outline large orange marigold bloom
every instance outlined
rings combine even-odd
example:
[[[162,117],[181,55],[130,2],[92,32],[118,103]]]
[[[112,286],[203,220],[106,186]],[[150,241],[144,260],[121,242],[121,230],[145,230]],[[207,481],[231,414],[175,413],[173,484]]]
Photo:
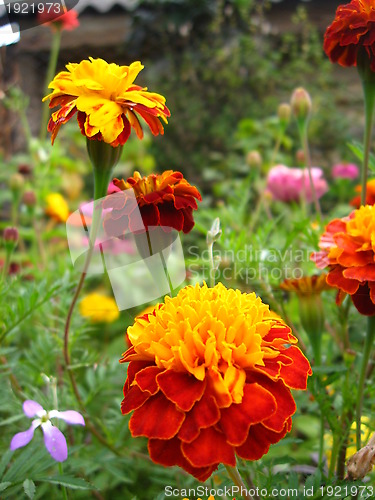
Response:
[[[375,6],[373,0],[353,0],[349,3],[338,7],[334,21],[326,30],[324,44],[324,50],[332,62],[337,62],[343,66],[356,66],[359,51],[364,50],[366,51],[370,60],[371,70],[375,72]]]
[[[366,193],[366,204],[369,205],[374,205],[375,203],[375,179],[371,179],[367,182]],[[362,189],[361,185],[357,185],[359,186],[356,186],[355,191],[360,194],[359,195],[355,197],[350,201],[350,205],[356,208],[360,208],[361,204],[361,195]]]
[[[145,121],[154,135],[163,134],[164,129],[160,119],[166,123],[171,113],[165,104],[165,98],[159,94],[150,92],[134,83],[135,79],[144,66],[138,61],[133,63],[129,66],[122,66],[99,59],[90,58],[79,63],[71,63],[66,66],[67,71],[60,72],[49,85],[54,91],[43,99],[50,99],[50,109],[60,105],[60,109],[54,112],[48,124],[48,129],[52,134],[51,138],[52,144],[61,126],[68,121],[78,112],[77,118],[82,133],[90,139],[101,140],[115,147],[125,144],[130,135],[132,127],[140,139],[144,136],[138,116]]]
[[[113,179],[114,193],[105,199],[103,207],[112,209],[105,218],[104,225],[107,235],[117,236],[129,230],[134,232],[138,223],[138,212],[134,204],[134,199],[125,195],[121,197],[121,192],[129,189],[133,189],[138,207],[146,230],[151,226],[159,226],[176,229],[185,233],[190,232],[194,225],[193,210],[197,209],[197,200],[201,201],[201,196],[197,188],[189,184],[180,172],[169,170],[159,174],[154,174],[144,177],[137,171],[126,180]]]
[[[347,217],[331,221],[327,226],[325,232],[322,236],[319,245],[322,250],[313,254],[312,259],[320,269],[329,267],[329,272],[326,279],[328,284],[339,289],[337,297],[337,304],[341,303],[346,294],[350,294],[355,306],[362,315],[375,315],[375,206],[366,205],[354,211]]]
[[[220,283],[213,288],[198,285],[183,288],[175,298],[166,297],[165,303],[155,307],[152,313],[136,318],[134,325],[128,328],[128,335],[132,346],[123,355],[120,362],[130,362],[121,408],[123,414],[134,412],[130,419],[129,426],[132,436],[144,436],[148,438],[148,449],[152,461],[167,466],[178,465],[200,480],[205,481],[221,463],[235,467],[236,455],[244,459],[257,460],[267,453],[271,444],[278,442],[290,431],[296,406],[290,389],[306,389],[307,376],[311,374],[309,362],[295,345],[297,341],[287,325],[270,317],[269,307],[254,295],[226,288]]]

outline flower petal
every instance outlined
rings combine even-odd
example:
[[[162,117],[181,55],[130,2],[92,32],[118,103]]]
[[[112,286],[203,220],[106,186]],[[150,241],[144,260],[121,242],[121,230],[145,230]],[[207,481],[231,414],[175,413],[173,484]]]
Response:
[[[190,443],[182,443],[181,448],[183,453],[189,462],[195,467],[206,467],[221,463],[235,467],[236,462],[234,448],[228,443],[224,434],[212,427],[206,429],[202,429],[197,439]]]
[[[36,416],[40,417],[46,414],[46,412],[43,408],[38,402],[31,400],[25,400],[23,404],[23,409],[24,413],[27,417],[32,418]]]
[[[205,383],[196,379],[195,377],[188,373],[175,372],[171,370],[167,370],[157,376],[157,383],[164,394],[168,399],[177,405],[177,407],[184,411],[189,411],[202,396],[205,389]]]
[[[52,418],[58,418],[64,420],[67,424],[72,425],[81,425],[85,426],[85,422],[83,416],[78,412],[73,410],[63,411],[62,411],[53,410],[49,412],[49,417]]]
[[[44,442],[47,450],[55,461],[61,462],[66,460],[68,455],[67,445],[65,437],[59,429],[51,424],[51,422],[47,421],[41,425],[44,435]]]
[[[26,431],[18,433],[17,434],[13,436],[12,441],[11,439],[10,449],[13,450],[17,449],[26,445],[32,440],[34,433],[34,431],[40,424],[41,423],[39,419],[33,421],[31,427]]]

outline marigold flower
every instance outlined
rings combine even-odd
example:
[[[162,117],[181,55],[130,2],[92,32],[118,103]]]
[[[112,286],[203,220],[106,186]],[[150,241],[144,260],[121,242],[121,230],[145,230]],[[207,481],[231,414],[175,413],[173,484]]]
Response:
[[[38,18],[38,23],[48,26],[54,31],[71,31],[77,28],[80,24],[78,20],[78,13],[74,9],[69,10],[62,14],[56,13],[51,8],[50,10],[44,9],[42,12],[38,13],[37,20]]]
[[[366,204],[369,205],[374,205],[375,203],[375,179],[371,179],[367,182],[366,195]],[[360,194],[359,195],[355,197],[350,201],[350,205],[356,208],[360,208],[361,204],[361,195],[362,189],[361,185],[357,185],[359,186],[356,186],[355,191]]]
[[[375,39],[373,35],[375,27],[375,10],[373,0],[353,0],[345,5],[340,5],[337,9],[335,18],[332,24],[326,30],[324,42],[324,49],[330,60],[343,66],[357,66],[358,58],[360,51],[366,51],[370,62],[371,71],[375,71]]]
[[[128,336],[132,346],[123,355],[120,362],[129,362],[121,408],[123,415],[134,411],[129,424],[131,435],[148,437],[148,449],[152,461],[167,466],[178,465],[201,481],[206,480],[221,463],[231,466],[235,465],[237,456],[250,460],[257,460],[267,453],[271,444],[278,442],[290,431],[296,406],[290,389],[306,389],[307,376],[311,374],[309,362],[295,345],[297,341],[288,326],[270,317],[269,308],[254,293],[248,294],[226,288],[220,283],[213,288],[198,285],[183,288],[175,298],[166,297],[164,303],[156,307],[152,313],[136,318],[134,325],[128,328]]]
[[[329,266],[329,271],[326,279],[328,284],[339,289],[336,301],[339,305],[347,294],[350,294],[355,306],[362,315],[375,315],[375,206],[365,205],[354,211],[347,217],[331,221],[326,227],[326,231],[321,237],[319,246],[321,251],[312,254],[311,258],[321,270]]]
[[[149,226],[159,226],[176,229],[185,233],[190,232],[194,225],[193,210],[197,209],[197,200],[201,201],[201,196],[197,188],[189,184],[180,172],[169,170],[159,174],[152,174],[143,178],[139,172],[134,172],[133,176],[125,180],[113,179],[112,194],[106,197],[103,203],[103,209],[113,209],[104,217],[104,227],[108,235],[119,236],[119,231],[124,234],[128,229],[131,231],[138,228],[138,212],[134,210],[134,198],[125,196],[120,193],[129,189],[133,190],[146,231]],[[116,193],[114,188],[118,189]]]
[[[47,205],[45,211],[46,214],[58,222],[66,222],[69,216],[69,209],[68,205],[66,201],[62,195],[58,193],[50,193],[46,198],[46,203]]]
[[[87,318],[94,323],[110,323],[118,319],[119,315],[119,310],[117,306],[116,301],[112,298],[97,292],[93,292],[85,296],[80,303],[79,307],[80,313],[83,317]]]
[[[48,131],[52,132],[52,144],[61,126],[68,121],[78,112],[77,118],[82,134],[88,138],[103,141],[114,147],[125,144],[133,127],[139,139],[143,139],[143,132],[138,116],[145,121],[154,135],[163,134],[164,129],[160,119],[166,123],[171,113],[165,104],[165,98],[157,93],[148,92],[146,87],[142,88],[133,82],[144,66],[138,61],[133,63],[129,66],[119,66],[115,64],[109,64],[102,59],[95,59],[91,58],[77,63],[71,63],[66,66],[67,70],[59,73],[49,85],[54,91],[42,100],[50,99],[50,109],[60,105],[60,109],[53,113],[48,125]]]
[[[318,275],[309,276],[293,279],[286,279],[280,284],[280,288],[286,291],[295,292],[299,296],[309,296],[315,294],[319,294],[323,291],[332,288],[326,283],[326,274]]]

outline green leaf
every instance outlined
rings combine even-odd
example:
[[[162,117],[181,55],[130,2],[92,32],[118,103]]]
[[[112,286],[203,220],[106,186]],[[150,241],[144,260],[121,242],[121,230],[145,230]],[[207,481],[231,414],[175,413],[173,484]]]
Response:
[[[93,490],[97,489],[94,486],[83,479],[70,476],[62,475],[60,476],[46,477],[42,477],[34,478],[41,482],[45,482],[58,485],[64,486],[72,489],[89,490]]]
[[[12,451],[8,449],[3,455],[1,459],[0,466],[0,477],[2,477],[4,472],[10,461],[13,455],[13,451]]]
[[[32,500],[35,494],[36,489],[35,485],[33,481],[29,479],[25,479],[25,480],[23,483],[24,493],[25,491],[26,496]]]
[[[4,482],[0,483],[0,492],[5,490],[6,489],[11,485],[12,485],[12,482],[6,481],[8,482]]]
[[[352,152],[361,162],[363,161],[364,151],[362,144],[356,141],[351,142],[353,143],[348,143],[348,147]],[[372,172],[375,172],[375,155],[370,153],[369,162],[369,167]]]

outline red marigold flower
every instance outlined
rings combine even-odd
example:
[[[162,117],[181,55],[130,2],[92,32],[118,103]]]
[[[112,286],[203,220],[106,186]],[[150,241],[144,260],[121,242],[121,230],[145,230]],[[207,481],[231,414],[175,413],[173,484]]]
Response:
[[[125,180],[114,179],[111,189],[112,194],[104,200],[103,208],[112,209],[106,216],[104,220],[104,227],[108,236],[119,236],[119,231],[123,234],[128,230],[133,231],[137,230],[138,220],[138,212],[134,210],[134,198],[120,194],[129,189],[133,189],[138,207],[146,230],[151,226],[159,226],[176,229],[185,233],[190,232],[194,225],[193,210],[197,209],[197,200],[201,201],[201,196],[197,188],[189,184],[180,172],[169,170],[159,174],[152,174],[143,178],[139,172],[134,172],[133,176]]]
[[[330,269],[326,279],[328,284],[339,289],[336,301],[339,305],[347,294],[350,294],[353,302],[358,311],[362,314],[370,316],[375,314],[375,206],[365,205],[354,211],[347,217],[331,221],[326,227],[326,231],[321,237],[319,246],[322,251],[312,254],[311,258],[321,270],[326,267]]]
[[[375,203],[375,179],[372,179],[367,182],[366,195],[366,204],[369,205],[374,205]],[[360,208],[361,204],[361,195],[362,189],[361,185],[357,185],[359,186],[356,186],[355,191],[360,194],[359,195],[355,197],[350,201],[350,205],[356,208]]]
[[[71,31],[77,28],[80,24],[78,20],[78,13],[73,9],[67,11],[61,15],[52,11],[52,9],[44,9],[42,12],[38,13],[38,22],[45,25],[50,27],[54,31]]]
[[[133,83],[143,66],[139,61],[133,63],[129,66],[119,66],[115,64],[108,64],[105,60],[89,58],[91,60],[84,60],[77,64],[70,63],[66,66],[67,70],[59,73],[48,86],[54,90],[42,100],[50,99],[49,108],[60,106],[60,109],[54,112],[48,124],[48,131],[52,133],[51,139],[53,143],[61,125],[69,121],[78,110],[77,118],[82,134],[88,138],[105,142],[114,147],[125,144],[128,139],[133,127],[139,139],[143,139],[143,130],[138,118],[139,115],[148,125],[153,135],[164,134],[164,129],[160,119],[166,123],[171,113],[165,104],[165,98],[159,94],[151,92]]]
[[[375,8],[373,0],[353,0],[349,3],[338,7],[334,21],[326,30],[324,42],[324,50],[332,62],[337,62],[343,66],[357,66],[358,53],[363,49],[367,52],[372,71],[375,71],[375,39],[374,35],[375,25]]]
[[[134,412],[130,419],[129,428],[133,437],[144,436],[148,438],[148,449],[152,461],[167,466],[177,465],[201,481],[206,480],[217,468],[220,463],[232,466],[236,464],[236,456],[250,460],[258,460],[268,452],[270,445],[281,440],[291,428],[296,406],[290,389],[306,389],[307,377],[312,373],[309,362],[295,345],[297,341],[286,324],[272,318],[268,307],[253,293],[248,294],[226,288],[220,283],[213,288],[199,285],[184,287],[175,298],[166,297],[165,303],[155,307],[152,313],[136,318],[134,325],[128,328],[128,336],[132,346],[123,355],[120,362],[129,362],[121,409],[123,414]]]

